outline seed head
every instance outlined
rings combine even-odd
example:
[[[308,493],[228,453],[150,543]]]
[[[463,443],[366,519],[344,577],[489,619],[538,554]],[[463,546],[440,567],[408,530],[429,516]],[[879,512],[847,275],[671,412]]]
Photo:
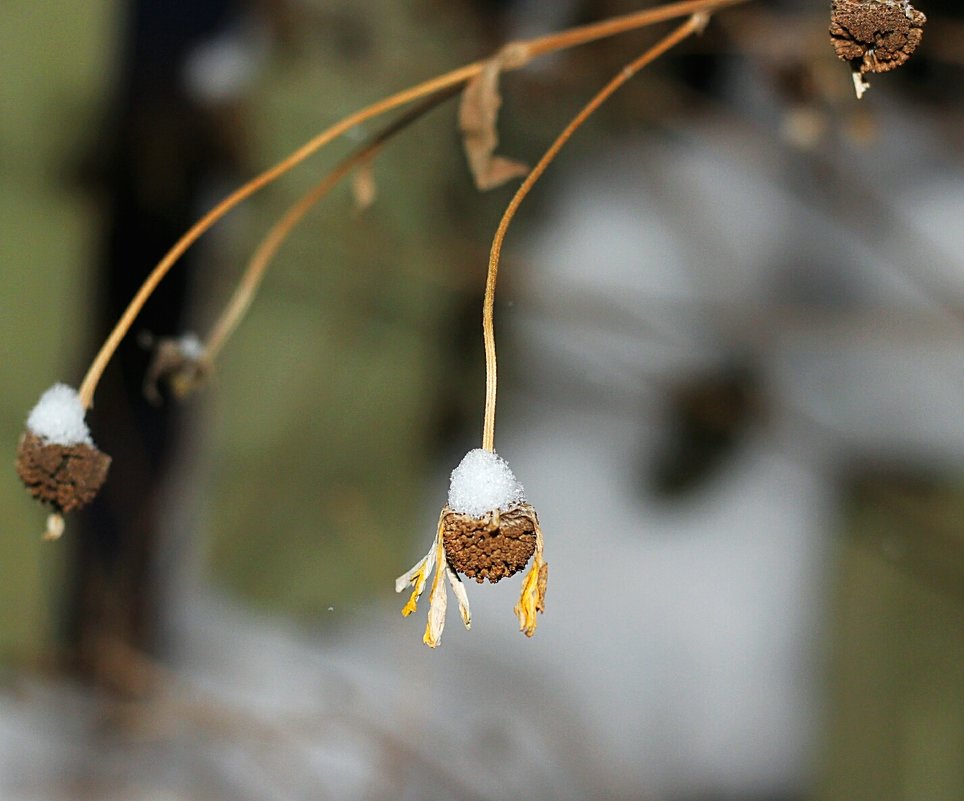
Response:
[[[56,539],[63,530],[62,513],[82,508],[93,500],[106,478],[111,459],[94,445],[85,421],[85,409],[74,389],[63,384],[55,384],[43,394],[28,416],[26,429],[17,447],[16,466],[17,472],[30,494],[54,510],[48,521],[46,539]]]
[[[81,443],[66,445],[48,442],[28,430],[23,434],[17,449],[16,469],[27,490],[36,498],[59,512],[69,512],[84,507],[93,500],[106,479],[111,458],[92,445]]]
[[[907,0],[832,0],[830,35],[832,44],[839,58],[851,62],[860,74],[887,72],[905,63],[921,42],[923,25],[926,21],[925,15],[912,7]]]
[[[442,524],[444,549],[450,565],[458,572],[481,583],[486,580],[495,583],[524,569],[534,554],[536,543],[535,529],[538,524],[534,508],[526,503],[504,512],[495,510],[480,518],[456,512],[446,506],[442,513]]]

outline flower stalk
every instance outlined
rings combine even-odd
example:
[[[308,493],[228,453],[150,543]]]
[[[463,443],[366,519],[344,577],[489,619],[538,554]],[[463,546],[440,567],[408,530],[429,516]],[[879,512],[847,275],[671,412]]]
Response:
[[[497,367],[493,321],[494,298],[502,245],[510,223],[524,198],[573,133],[609,96],[640,69],[705,24],[711,11],[748,2],[744,0],[683,0],[556,33],[508,44],[492,59],[479,60],[390,95],[343,118],[225,197],[190,227],[151,270],[95,356],[68,407],[69,416],[81,420],[93,404],[96,389],[106,367],[150,296],[186,251],[220,219],[259,190],[275,181],[347,131],[396,108],[424,101],[332,169],[323,180],[293,204],[259,244],[225,310],[214,325],[206,347],[184,336],[147,380],[171,372],[175,391],[186,391],[204,375],[248,309],[277,250],[310,209],[350,172],[366,165],[397,132],[488,70],[487,75],[521,68],[534,58],[686,15],[690,19],[621,71],[566,127],[523,181],[502,217],[491,246],[483,304],[483,334],[486,362],[486,388],[482,450],[501,462],[494,452]],[[437,646],[444,623],[446,580],[456,595],[465,626],[471,621],[466,593],[447,548],[477,548],[487,538],[509,548],[510,562],[494,563],[488,553],[478,565],[463,561],[479,580],[495,580],[523,569],[531,557],[533,563],[516,610],[522,630],[529,636],[535,631],[535,613],[543,610],[547,567],[542,556],[542,536],[535,513],[520,494],[509,503],[494,503],[488,511],[465,513],[460,508],[444,508],[435,542],[429,554],[398,582],[415,587],[403,613],[411,614],[434,569],[425,642]],[[18,472],[31,493],[53,508],[46,535],[57,538],[63,530],[62,513],[89,503],[105,480],[110,457],[97,451],[86,432],[80,439],[57,439],[29,426],[18,450]]]
[[[97,385],[111,358],[152,293],[184,253],[219,220],[241,203],[300,164],[326,145],[351,129],[385,113],[452,87],[460,87],[485,68],[488,60],[479,60],[423,82],[382,99],[340,120],[311,139],[286,157],[228,195],[197,221],[158,262],[137,292],[94,358],[79,388],[79,396],[85,409],[91,408]],[[519,69],[534,58],[678,17],[740,4],[749,0],[685,0],[617,17],[608,20],[510,44],[504,51],[512,56],[505,59],[503,70]]]
[[[319,182],[294,203],[272,227],[258,245],[247,265],[241,279],[230,300],[214,325],[204,348],[203,360],[209,369],[251,305],[268,267],[281,245],[312,208],[352,171],[365,165],[375,158],[392,138],[442,103],[456,95],[460,89],[457,85],[439,91],[411,109],[377,134],[368,142],[340,162]]]
[[[464,623],[469,628],[468,600],[457,572],[476,579],[494,583],[528,567],[514,611],[522,633],[531,638],[537,629],[538,614],[544,612],[548,575],[543,536],[535,509],[526,502],[524,491],[505,461],[493,451],[497,386],[497,364],[493,317],[495,291],[503,242],[509,226],[523,200],[577,129],[620,87],[652,61],[689,36],[703,30],[709,20],[707,13],[696,13],[621,70],[579,112],[561,132],[520,185],[499,222],[490,250],[483,303],[483,335],[485,352],[486,388],[482,448],[468,453],[451,475],[448,504],[442,509],[435,539],[429,553],[396,581],[396,591],[414,588],[401,613],[406,617],[414,611],[431,573],[435,569],[423,642],[434,649],[440,644],[447,606],[444,571],[458,597]],[[504,65],[507,51],[502,51],[497,57]]]
[[[562,131],[522,182],[501,218],[491,245],[483,304],[483,335],[485,354],[486,383],[482,446],[485,450],[494,451],[494,438],[497,391],[497,362],[493,320],[495,292],[502,247],[507,230],[521,203],[576,130],[618,89],[640,70],[687,37],[704,29],[709,20],[708,13],[694,13],[689,19],[625,67],[587,103]]]

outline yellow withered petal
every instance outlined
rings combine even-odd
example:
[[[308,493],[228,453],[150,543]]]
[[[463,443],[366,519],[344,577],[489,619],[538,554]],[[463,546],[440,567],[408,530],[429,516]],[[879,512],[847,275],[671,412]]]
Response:
[[[422,641],[433,649],[439,647],[444,628],[448,602],[446,582],[450,585],[458,603],[459,612],[466,629],[471,629],[471,614],[466,587],[456,567],[451,564],[446,548],[445,521],[452,511],[446,506],[441,512],[435,539],[429,552],[407,572],[396,579],[396,591],[401,592],[410,587],[414,588],[401,612],[406,617],[413,613],[430,577],[432,581],[427,619]],[[537,625],[537,614],[544,611],[548,567],[543,558],[543,537],[535,514],[532,510],[526,518],[533,520],[535,539],[531,567],[524,579],[520,599],[515,609],[522,631],[529,637],[533,636]],[[489,515],[498,521],[500,514],[496,512]]]
[[[519,603],[514,607],[514,611],[519,621],[520,630],[528,637],[533,637],[537,627],[537,614],[545,611],[545,597],[548,574],[548,564],[542,559],[543,543],[541,531],[537,524],[536,529],[537,543],[532,565],[525,577],[521,590]]]
[[[418,600],[423,592],[428,578],[431,574],[436,564],[436,543],[433,543],[432,549],[417,564],[404,574],[396,579],[395,586],[396,592],[401,592],[410,586],[415,587],[408,601],[402,610],[402,615],[407,617],[416,610]]]
[[[413,591],[404,607],[401,611],[402,615],[406,617],[416,611],[418,601],[423,592],[429,576],[433,567],[427,559],[423,559],[420,564],[413,577],[411,583],[414,587]]]

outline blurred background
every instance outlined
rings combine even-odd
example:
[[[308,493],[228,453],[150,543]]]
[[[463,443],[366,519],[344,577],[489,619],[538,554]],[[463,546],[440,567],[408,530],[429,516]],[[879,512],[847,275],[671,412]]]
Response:
[[[466,169],[452,100],[399,134],[374,163],[375,204],[358,211],[347,183],[320,204],[284,244],[251,310],[201,393],[151,406],[141,392],[153,340],[209,328],[260,238],[291,203],[382,122],[354,130],[222,221],[169,276],[106,373],[89,420],[95,442],[115,459],[103,494],[55,543],[40,542],[44,516],[10,471],[0,483],[0,791],[2,799],[551,799],[950,801],[964,797],[964,407],[964,13],[951,0],[927,0],[924,42],[907,66],[880,76],[858,104],[848,69],[829,48],[825,6],[788,0],[736,7],[629,83],[576,135],[524,204],[507,238],[496,310],[501,386],[496,444],[540,513],[551,568],[546,612],[531,642],[519,635],[512,611],[520,580],[468,588],[475,616],[469,633],[451,616],[439,651],[421,645],[425,609],[403,621],[392,582],[428,549],[451,469],[480,439],[484,379],[479,317],[489,240],[516,184],[480,194]],[[153,264],[204,209],[341,117],[389,93],[495,51],[502,43],[636,9],[629,0],[200,0],[186,5],[151,0],[5,1],[0,28],[0,424],[11,462],[28,410],[55,380],[77,385],[101,340]],[[663,25],[553,56],[503,78],[499,152],[534,164],[559,130],[603,83],[669,27]]]

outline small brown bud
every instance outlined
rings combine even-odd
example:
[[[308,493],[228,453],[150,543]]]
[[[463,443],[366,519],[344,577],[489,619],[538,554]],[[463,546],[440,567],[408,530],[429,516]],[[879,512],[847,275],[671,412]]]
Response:
[[[83,443],[68,445],[48,443],[42,438],[28,431],[22,437],[17,449],[16,469],[25,486],[34,497],[52,507],[59,512],[68,512],[84,507],[93,500],[106,478],[111,458],[93,446]]]
[[[505,511],[495,511],[481,518],[456,512],[448,507],[443,510],[441,522],[444,548],[449,564],[458,572],[481,583],[488,579],[492,584],[523,570],[535,552],[537,519],[534,508],[526,503]]]
[[[922,27],[926,21],[925,15],[913,8],[907,0],[832,0],[830,34],[832,44],[839,58],[851,62],[860,74],[885,72],[894,69],[907,61],[922,40]]]
[[[198,388],[208,376],[209,366],[203,357],[203,348],[193,335],[186,335],[179,338],[161,338],[156,341],[153,357],[146,372],[143,390],[147,400],[153,404],[158,405],[163,401],[158,387],[165,382],[175,398],[182,399]]]

